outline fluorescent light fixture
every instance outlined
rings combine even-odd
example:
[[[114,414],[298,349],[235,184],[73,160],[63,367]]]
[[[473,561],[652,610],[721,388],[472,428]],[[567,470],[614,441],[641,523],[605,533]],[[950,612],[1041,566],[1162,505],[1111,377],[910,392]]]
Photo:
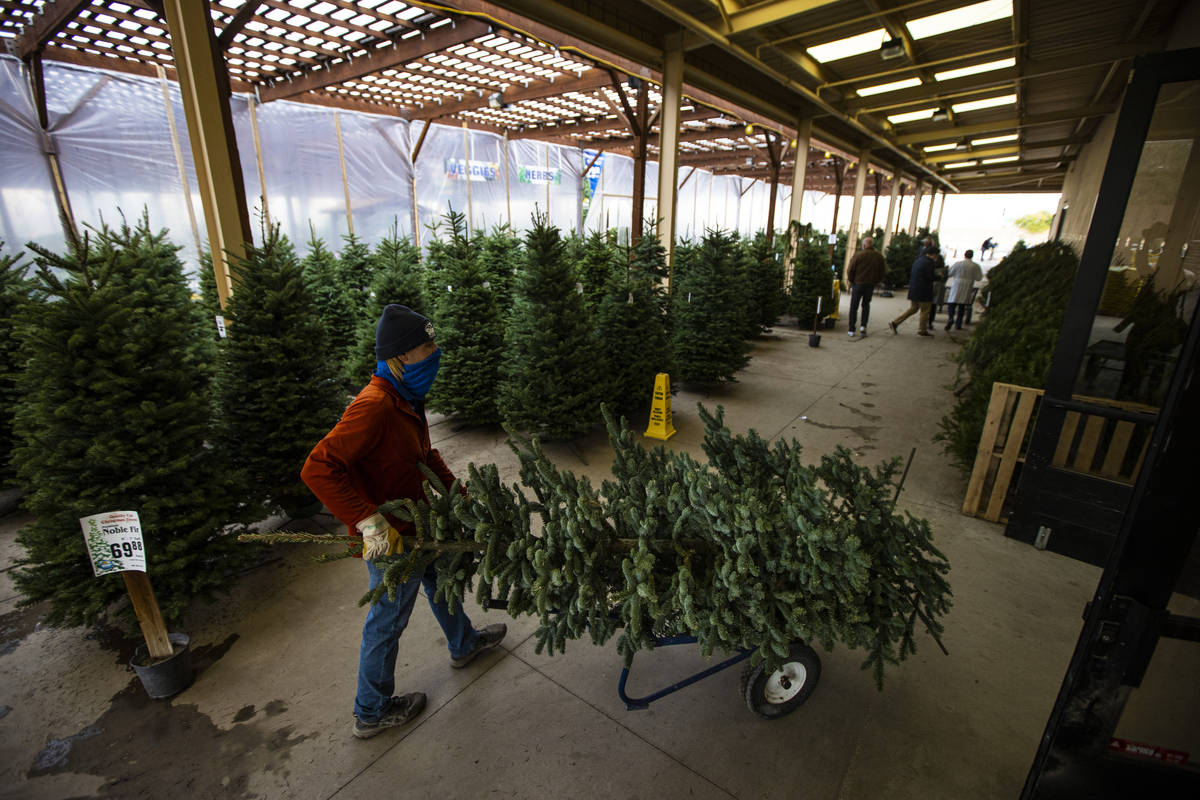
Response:
[[[887,116],[888,121],[894,124],[900,124],[925,119],[931,118],[937,110],[936,108],[929,108],[921,110]]]
[[[1015,104],[1018,96],[1014,93],[1012,94],[999,96],[955,104],[952,106],[954,113],[959,113],[989,108],[1009,104]]]
[[[925,152],[934,152],[952,150],[957,147],[956,143],[950,143],[946,144],[941,144],[922,147]]]
[[[969,161],[946,163],[945,168],[949,169],[953,169],[976,166],[977,162],[973,160]]]
[[[869,32],[823,44],[807,48],[809,55],[818,62],[825,63],[876,50],[880,47],[887,34],[884,29],[880,28]]]
[[[1007,156],[984,159],[980,162],[983,164],[992,164],[1016,161],[1021,157],[1018,155],[1011,155],[1013,156]]]
[[[1014,134],[1004,135],[971,140],[971,146],[979,146],[1015,141],[1019,138],[1019,134]]]
[[[858,96],[863,97],[889,92],[921,85],[922,82],[920,78],[915,77],[889,83],[860,88],[855,91]]]
[[[913,39],[920,39],[938,35],[996,20],[1012,17],[1012,0],[986,0],[981,2],[907,22],[907,27]]]
[[[936,81],[948,80],[1016,66],[1014,57],[1000,60],[935,73],[934,77]]]

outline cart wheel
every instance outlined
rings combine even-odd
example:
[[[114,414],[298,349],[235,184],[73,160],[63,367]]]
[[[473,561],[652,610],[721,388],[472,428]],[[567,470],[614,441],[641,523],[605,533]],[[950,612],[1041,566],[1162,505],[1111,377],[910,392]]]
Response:
[[[821,671],[820,659],[814,650],[801,642],[793,642],[789,649],[789,659],[779,669],[767,674],[764,663],[753,665],[747,664],[743,671],[740,682],[740,689],[749,710],[763,718],[774,719],[782,717],[792,712],[806,701],[816,687]]]

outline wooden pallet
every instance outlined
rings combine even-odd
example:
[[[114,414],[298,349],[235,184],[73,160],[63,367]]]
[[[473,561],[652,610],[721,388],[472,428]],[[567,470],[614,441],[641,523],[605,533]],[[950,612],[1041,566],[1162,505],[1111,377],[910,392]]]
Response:
[[[964,514],[1003,523],[1004,505],[1013,486],[1016,470],[1025,460],[1025,453],[1043,390],[1002,383],[994,383],[987,415],[962,510]],[[1056,467],[1131,485],[1140,469],[1149,441],[1152,426],[1071,411],[1067,413],[1052,462]],[[1158,409],[1146,405],[1096,398],[1077,396],[1075,400],[1147,413],[1156,414]]]

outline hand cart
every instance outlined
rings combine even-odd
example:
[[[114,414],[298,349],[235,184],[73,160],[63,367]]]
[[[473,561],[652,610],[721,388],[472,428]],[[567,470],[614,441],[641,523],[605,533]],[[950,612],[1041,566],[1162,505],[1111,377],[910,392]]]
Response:
[[[750,711],[765,719],[777,719],[792,712],[806,701],[815,689],[820,677],[821,663],[817,652],[803,642],[795,641],[789,646],[789,659],[778,669],[768,673],[763,662],[756,665],[746,664],[742,672],[738,690]],[[623,668],[618,683],[618,694],[628,710],[645,710],[653,702],[746,660],[754,653],[754,649],[740,650],[722,662],[642,697],[630,697],[627,692],[627,684],[632,663]],[[667,637],[654,637],[656,647],[698,643],[698,639],[692,635],[676,635]]]

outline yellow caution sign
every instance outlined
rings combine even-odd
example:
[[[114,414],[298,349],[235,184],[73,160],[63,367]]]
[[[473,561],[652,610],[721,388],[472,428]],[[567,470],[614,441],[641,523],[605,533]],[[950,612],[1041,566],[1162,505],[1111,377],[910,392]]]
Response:
[[[669,375],[665,373],[658,373],[656,376],[652,407],[650,415],[649,424],[644,436],[665,441],[676,433],[673,423],[671,405]]]

